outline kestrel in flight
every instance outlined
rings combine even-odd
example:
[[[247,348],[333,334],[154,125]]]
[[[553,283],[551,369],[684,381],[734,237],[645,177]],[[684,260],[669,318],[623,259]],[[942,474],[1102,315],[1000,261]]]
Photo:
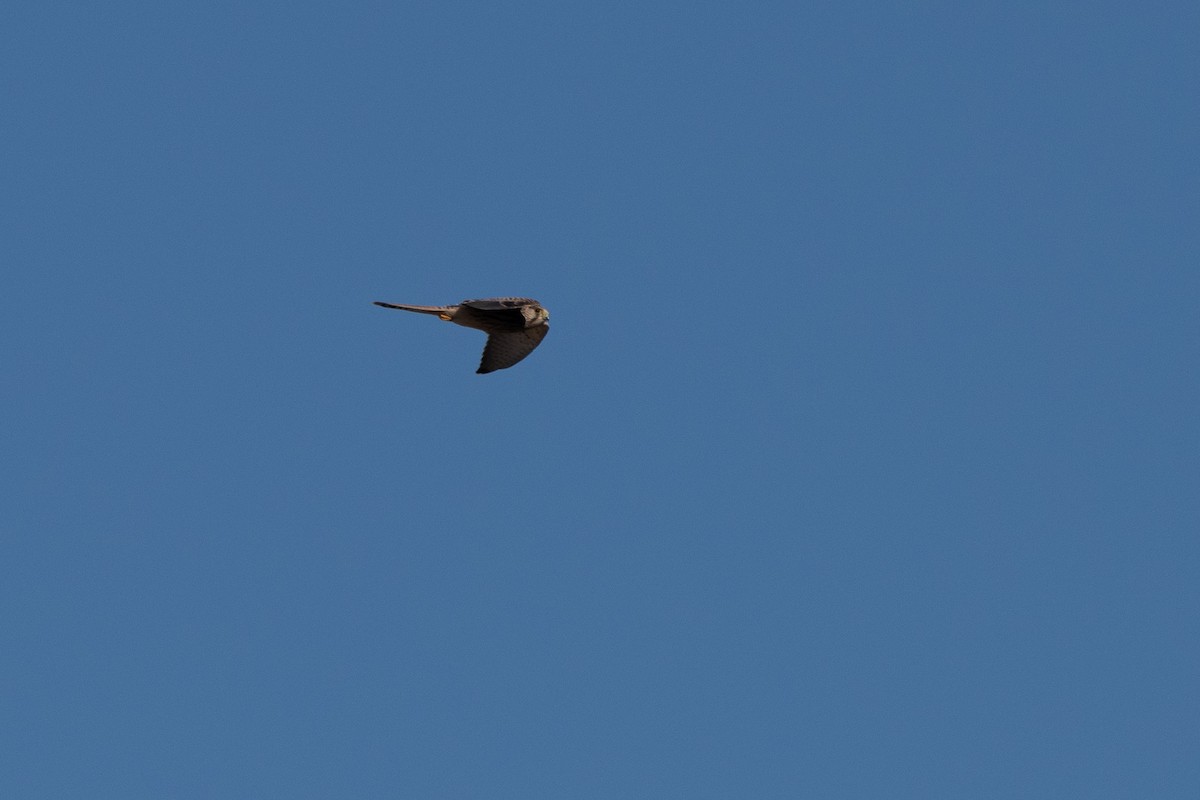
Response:
[[[376,301],[375,304],[382,307],[436,315],[441,319],[486,332],[488,337],[477,373],[483,374],[510,367],[522,360],[537,347],[548,332],[549,312],[536,301],[528,298],[493,298],[464,301],[458,305],[440,306],[402,305]]]

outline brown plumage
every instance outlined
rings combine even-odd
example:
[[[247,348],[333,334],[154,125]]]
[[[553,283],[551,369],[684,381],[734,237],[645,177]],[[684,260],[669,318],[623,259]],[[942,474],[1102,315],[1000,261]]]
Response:
[[[377,301],[374,303],[382,307],[436,315],[441,319],[486,332],[488,337],[477,373],[483,374],[510,367],[522,360],[538,346],[548,331],[549,312],[533,299],[512,297],[471,300],[449,306],[429,306],[394,304]]]

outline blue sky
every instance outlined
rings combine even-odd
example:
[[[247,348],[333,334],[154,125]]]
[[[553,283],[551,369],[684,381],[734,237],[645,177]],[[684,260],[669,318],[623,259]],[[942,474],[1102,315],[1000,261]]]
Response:
[[[401,798],[1196,797],[1200,787],[1200,377],[1200,160],[1200,13],[1194,3],[669,3],[14,3],[0,9],[0,163],[4,492],[0,535],[0,795],[25,798]],[[535,296],[553,312],[551,335],[517,368],[479,377],[480,333],[372,306],[371,300],[436,304],[500,295]]]

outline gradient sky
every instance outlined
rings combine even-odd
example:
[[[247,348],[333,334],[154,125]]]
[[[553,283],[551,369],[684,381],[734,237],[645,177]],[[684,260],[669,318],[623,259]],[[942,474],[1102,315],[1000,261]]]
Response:
[[[3,496],[0,527],[0,796],[16,798],[1198,798],[1200,791],[1200,7],[1194,2],[322,3],[17,2],[0,8],[0,215]],[[551,334],[519,367],[479,377],[480,333],[370,305],[373,300],[433,304],[500,295],[534,296],[553,312]]]

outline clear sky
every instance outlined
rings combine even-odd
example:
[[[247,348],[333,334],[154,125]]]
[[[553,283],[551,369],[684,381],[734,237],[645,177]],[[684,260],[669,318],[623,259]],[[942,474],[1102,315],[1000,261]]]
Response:
[[[1194,798],[1200,795],[1200,5],[1189,2],[640,2],[636,3],[5,2],[0,10],[0,449],[0,796],[7,798]],[[370,302],[437,304],[502,295],[533,296],[552,310],[552,332],[517,368],[476,376],[482,334]]]

